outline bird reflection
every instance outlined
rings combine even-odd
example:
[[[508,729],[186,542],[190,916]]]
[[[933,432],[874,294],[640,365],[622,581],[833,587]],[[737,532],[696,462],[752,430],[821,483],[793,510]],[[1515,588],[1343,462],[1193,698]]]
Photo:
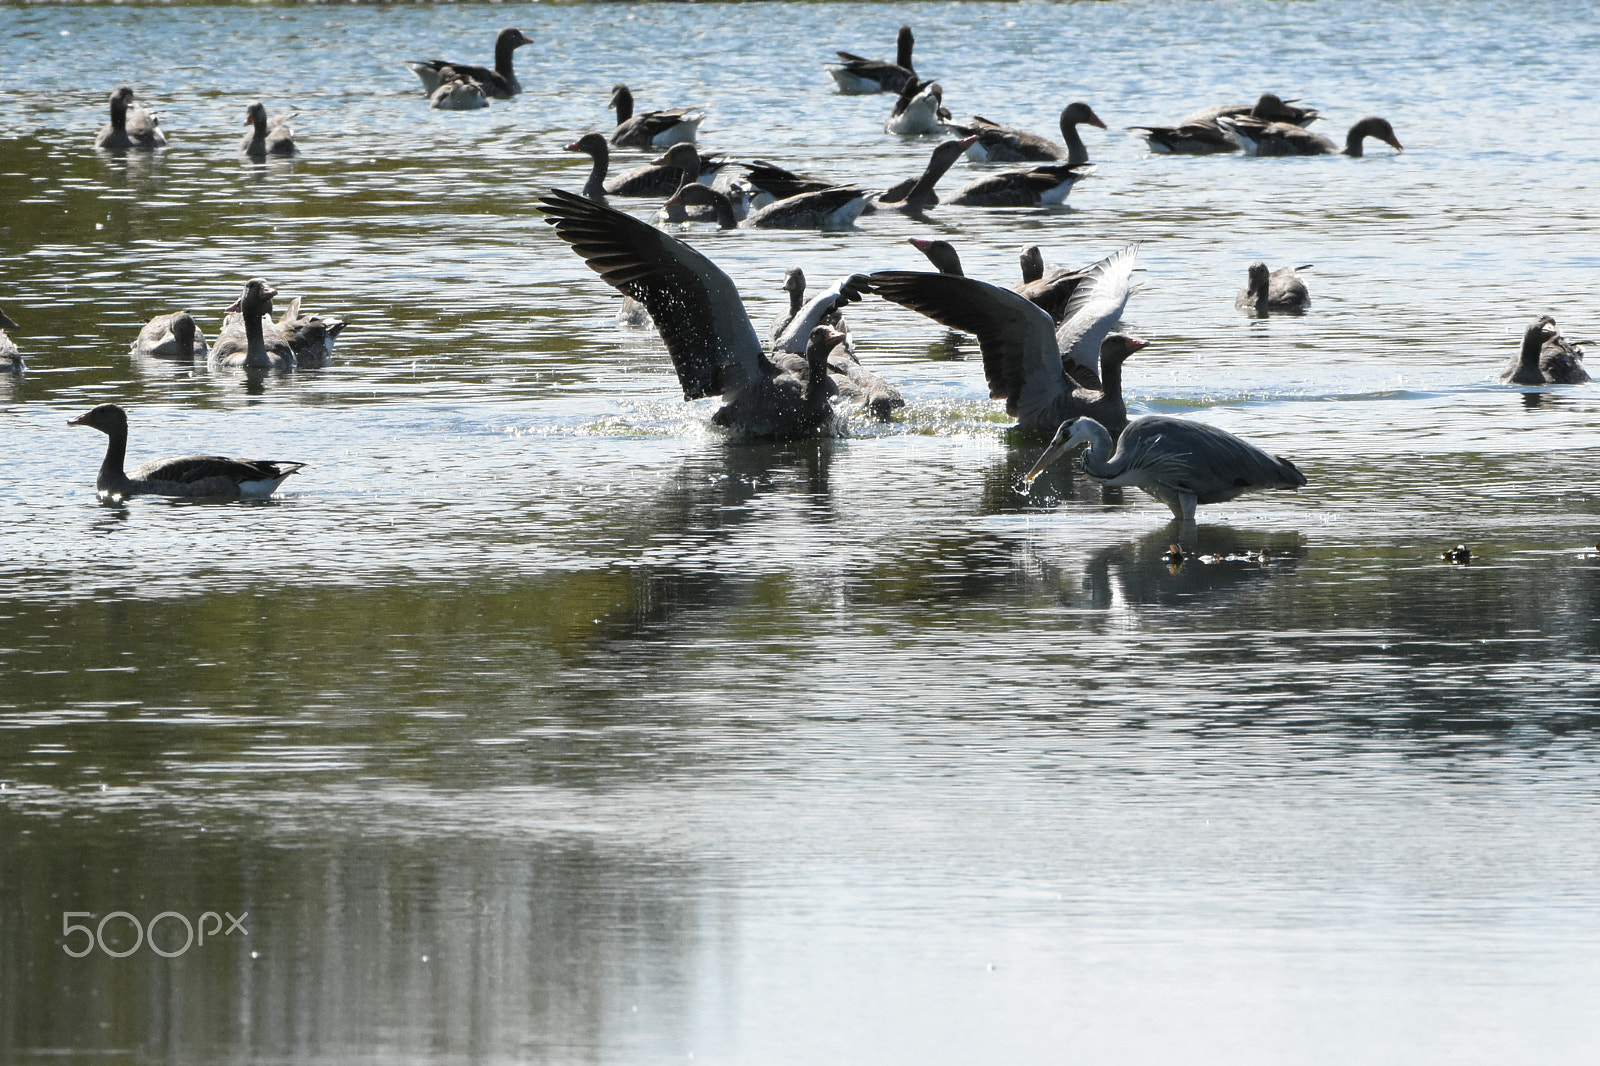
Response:
[[[1230,592],[1240,591],[1298,564],[1308,553],[1302,536],[1297,533],[1260,534],[1244,533],[1226,526],[1205,525],[1192,528],[1192,542],[1174,551],[1170,528],[1093,552],[1085,567],[1085,589],[1093,607],[1106,608],[1132,604],[1146,604],[1174,606],[1204,602],[1209,606]]]

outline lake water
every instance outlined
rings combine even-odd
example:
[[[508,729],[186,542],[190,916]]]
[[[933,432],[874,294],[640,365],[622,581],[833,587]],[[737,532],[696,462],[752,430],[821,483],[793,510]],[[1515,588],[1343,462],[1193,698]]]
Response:
[[[0,393],[0,1059],[17,1062],[1418,1063],[1589,1062],[1600,1039],[1600,493],[1600,391],[1584,386],[1525,392],[1496,383],[1527,322],[1549,312],[1574,339],[1600,338],[1594,79],[1600,28],[1585,4],[1312,3],[0,6],[0,299],[30,366]],[[932,143],[883,135],[888,97],[840,97],[820,68],[836,48],[887,57],[902,19],[951,108],[1049,132],[1066,100],[1088,100],[1111,129],[1085,131],[1096,170],[1059,210],[870,215],[848,233],[688,232],[737,282],[763,332],[790,264],[820,282],[857,269],[923,268],[909,235],[955,241],[971,274],[1011,283],[1023,244],[1078,265],[1139,239],[1143,269],[1124,324],[1151,342],[1126,370],[1132,408],[1212,421],[1297,462],[1309,485],[1201,509],[1197,560],[1168,567],[1169,512],[1140,493],[1107,494],[1063,463],[1028,497],[1014,486],[1041,446],[1009,439],[971,342],[876,298],[851,310],[860,350],[910,401],[889,426],[854,420],[843,437],[783,445],[728,441],[678,389],[659,341],[615,327],[616,299],[532,209],[545,189],[581,186],[588,162],[562,146],[606,121],[610,85],[626,79],[644,107],[709,103],[702,145],[879,187],[918,171]],[[330,367],[273,379],[130,359],[127,346],[148,316],[189,307],[208,332],[253,275],[350,322]],[[1268,91],[1307,100],[1334,136],[1368,113],[1390,117],[1406,149],[1357,160],[1159,157],[1123,128]],[[308,462],[268,504],[98,503],[91,488],[105,439],[66,420],[105,400],[129,407],[132,460],[198,450]],[[525,95],[471,114],[430,112],[402,59],[436,54],[487,62],[494,32],[513,24],[538,42],[517,54]],[[110,157],[91,148],[110,90],[127,82],[159,113],[172,144],[154,156]],[[1254,321],[1232,308],[1249,261],[1313,265],[1309,314]],[[247,103],[297,116],[300,158],[254,165],[235,153]],[[185,919],[210,936],[181,953]]]

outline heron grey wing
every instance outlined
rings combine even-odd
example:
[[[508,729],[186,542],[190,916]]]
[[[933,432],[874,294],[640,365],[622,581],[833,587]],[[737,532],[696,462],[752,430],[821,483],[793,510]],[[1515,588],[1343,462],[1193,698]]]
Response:
[[[862,294],[871,290],[871,280],[864,275],[856,274],[839,280],[807,303],[774,338],[772,350],[803,354],[811,331],[826,318],[849,303],[861,299]]]
[[[870,275],[874,290],[884,297],[948,326],[974,334],[978,338],[991,397],[1006,399],[1008,412],[1026,418],[1025,411],[1043,407],[1068,391],[1050,315],[1011,290],[965,276],[930,272],[884,271]]]
[[[539,199],[539,210],[550,216],[557,233],[607,282],[646,306],[670,354],[687,400],[740,389],[760,376],[761,345],[735,285],[725,272],[687,244],[630,215],[561,190],[554,190]]]
[[[1139,242],[1133,242],[1082,271],[1088,277],[1076,287],[1067,302],[1066,317],[1056,332],[1057,344],[1064,358],[1099,373],[1099,346],[1124,311],[1131,289],[1131,276],[1138,259]]]
[[[1227,431],[1208,424],[1167,416],[1145,416],[1127,426],[1111,463],[1120,470],[1142,469],[1147,477],[1173,489],[1194,494],[1200,503],[1224,502],[1253,489],[1302,487],[1307,482],[1303,474],[1289,461],[1270,454]]]

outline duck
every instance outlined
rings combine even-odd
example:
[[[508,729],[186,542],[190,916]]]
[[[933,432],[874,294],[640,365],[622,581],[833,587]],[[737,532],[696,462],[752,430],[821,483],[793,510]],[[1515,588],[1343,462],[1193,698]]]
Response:
[[[1012,290],[962,275],[907,271],[879,271],[868,275],[874,293],[951,327],[977,336],[991,397],[1005,399],[1007,413],[1017,418],[1015,429],[1029,436],[1050,435],[1065,419],[1122,408],[1120,367],[1123,360],[1146,345],[1141,339],[1110,331],[1099,337],[1095,363],[1104,363],[1109,382],[1097,370],[1098,389],[1085,389],[1067,372],[1055,325],[1048,313]]]
[[[1582,348],[1562,337],[1553,317],[1546,315],[1535,320],[1525,331],[1518,353],[1510,362],[1500,376],[1501,383],[1519,385],[1576,384],[1591,381],[1584,365]]]
[[[826,66],[825,70],[835,81],[841,93],[856,95],[901,91],[909,78],[915,76],[912,61],[914,38],[910,25],[902,25],[897,32],[897,57],[894,63],[878,60],[870,60],[841,50],[836,53],[842,61],[839,65]]]
[[[715,212],[716,222],[720,228],[807,229],[834,231],[851,228],[868,205],[868,192],[854,185],[837,186],[786,198],[751,210],[742,221],[737,219],[731,202],[726,195],[706,185],[691,182],[678,189],[667,202],[667,209],[711,206]]]
[[[285,371],[294,369],[296,362],[295,355],[286,338],[275,334],[270,344],[265,336],[263,318],[271,316],[277,291],[259,277],[248,281],[239,299],[227,309],[227,313],[239,312],[240,320],[236,325],[225,326],[209,356],[209,364],[221,367],[242,367],[253,370]]]
[[[567,146],[566,150],[583,152],[591,156],[593,165],[583,191],[585,196],[598,200],[610,195],[629,197],[670,196],[683,184],[711,180],[730,161],[721,156],[702,157],[692,143],[673,144],[661,157],[647,165],[608,178],[609,148],[605,137],[597,133],[589,133]]]
[[[1041,250],[1033,244],[1021,252],[1022,280],[1011,289],[1046,311],[1058,326],[1065,320],[1071,295],[1089,276],[1084,270],[1075,272],[1058,267],[1052,268],[1047,277]],[[957,251],[948,241],[913,238],[907,240],[921,252],[939,272],[964,277],[964,269]],[[1096,376],[1083,378],[1085,384],[1095,390],[1102,386]]]
[[[1348,131],[1344,148],[1340,150],[1329,138],[1290,123],[1257,120],[1253,118],[1219,118],[1218,124],[1238,140],[1245,154],[1264,157],[1333,155],[1338,154],[1358,158],[1364,156],[1364,142],[1367,137],[1377,138],[1402,153],[1403,147],[1388,120],[1375,116],[1369,116],[1354,124]]]
[[[0,309],[0,373],[20,374],[25,368],[25,361],[18,347],[7,334],[6,330],[13,330],[21,328]]]
[[[1135,486],[1168,506],[1176,522],[1193,524],[1197,505],[1226,502],[1250,491],[1300,488],[1308,480],[1290,460],[1270,454],[1227,431],[1200,422],[1164,415],[1146,415],[1129,423],[1118,439],[1092,417],[1081,416],[1064,421],[1042,456],[1022,479],[1028,487],[1052,462],[1079,444],[1088,444],[1079,461],[1086,475],[1106,486]]]
[[[268,155],[288,157],[296,154],[297,150],[292,131],[281,119],[269,124],[266,109],[260,101],[249,104],[244,124],[253,126],[253,131],[245,136],[241,143],[241,152],[254,158],[263,158]]]
[[[1143,133],[1151,150],[1163,154],[1220,154],[1241,151],[1241,142],[1219,123],[1222,118],[1252,118],[1267,122],[1281,121],[1300,126],[1309,125],[1320,116],[1316,109],[1293,107],[1294,101],[1285,102],[1275,94],[1265,92],[1254,105],[1216,105],[1196,110],[1173,126],[1133,126],[1128,128]]]
[[[946,203],[956,206],[985,207],[1024,207],[1061,205],[1065,202],[1072,186],[1083,178],[1082,164],[1069,163],[1046,165],[1010,170],[977,178],[957,190]]]
[[[187,310],[155,317],[146,324],[130,347],[130,355],[189,360],[197,359],[206,360],[210,353],[202,331],[191,314]]]
[[[700,125],[706,117],[705,110],[698,108],[680,108],[645,112],[635,115],[633,95],[627,84],[617,83],[613,88],[608,108],[616,110],[617,124],[609,138],[610,144],[619,147],[663,149],[677,143],[694,143]]]
[[[950,127],[953,133],[976,136],[977,140],[967,151],[968,158],[977,163],[1061,162],[1081,164],[1089,161],[1089,152],[1077,130],[1078,125],[1085,124],[1105,129],[1106,125],[1086,102],[1074,101],[1065,106],[1060,115],[1059,124],[1064,144],[1057,144],[1037,134],[999,124],[975,115],[969,125]]]
[[[96,148],[112,151],[139,150],[151,150],[168,144],[165,134],[159,127],[158,117],[133,103],[135,90],[125,84],[113,92],[109,98],[110,121],[99,133],[96,140]]]
[[[430,108],[441,110],[460,111],[488,108],[489,104],[487,95],[477,83],[463,78],[452,65],[446,64],[439,68],[437,86],[429,95]]]
[[[431,98],[440,85],[442,67],[452,67],[457,76],[477,84],[489,98],[508,99],[521,92],[522,88],[514,72],[513,57],[516,48],[535,43],[518,28],[505,28],[497,33],[495,45],[495,64],[493,70],[485,67],[438,59],[405,61],[405,65],[417,75],[423,84],[425,94]]]
[[[923,82],[914,75],[908,79],[884,125],[885,133],[901,136],[918,136],[941,133],[945,130],[944,119],[949,118],[949,112],[943,107],[941,86],[935,82]]]
[[[834,307],[821,300],[811,303],[817,322],[791,323],[790,329],[805,329],[808,376],[805,381],[775,364],[764,352],[735,285],[725,272],[688,244],[631,215],[570,192],[553,189],[538,200],[537,209],[547,215],[556,232],[603,280],[646,305],[671,356],[685,400],[717,396],[724,401],[712,421],[745,436],[781,439],[805,438],[825,429],[832,423],[831,394],[834,389],[826,369],[829,355],[846,338],[819,322]],[[865,277],[840,288],[858,296],[867,289]]]
[[[108,435],[107,450],[96,480],[96,492],[103,498],[120,499],[139,494],[185,497],[215,497],[263,499],[270,496],[287,477],[306,467],[306,463],[277,460],[242,460],[209,455],[186,455],[156,460],[142,465],[129,474],[124,472],[128,429],[128,416],[122,407],[109,403],[100,405],[69,421],[68,425],[87,425]]]
[[[1296,270],[1309,269],[1309,264],[1296,268],[1286,266],[1270,272],[1266,264],[1258,261],[1249,266],[1247,285],[1237,294],[1235,307],[1261,317],[1272,311],[1303,311],[1309,304],[1309,293],[1305,283],[1296,275]]]

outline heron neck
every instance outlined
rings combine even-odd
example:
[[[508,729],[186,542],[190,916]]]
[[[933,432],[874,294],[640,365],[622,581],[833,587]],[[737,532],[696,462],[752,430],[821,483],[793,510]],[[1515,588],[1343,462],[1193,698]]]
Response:
[[[1080,423],[1088,437],[1088,444],[1081,457],[1082,468],[1089,476],[1107,480],[1115,475],[1110,463],[1113,448],[1113,444],[1108,430],[1097,422],[1091,419]]]

